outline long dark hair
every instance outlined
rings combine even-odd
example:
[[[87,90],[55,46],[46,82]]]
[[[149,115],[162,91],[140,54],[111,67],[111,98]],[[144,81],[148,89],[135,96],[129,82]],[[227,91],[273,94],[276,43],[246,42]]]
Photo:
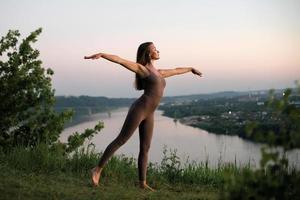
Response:
[[[149,46],[154,43],[150,42],[146,42],[139,45],[137,52],[136,62],[145,66],[147,64],[151,62],[150,53],[150,51]],[[141,90],[145,89],[145,85],[143,80],[137,73],[135,76],[135,87],[137,90]]]

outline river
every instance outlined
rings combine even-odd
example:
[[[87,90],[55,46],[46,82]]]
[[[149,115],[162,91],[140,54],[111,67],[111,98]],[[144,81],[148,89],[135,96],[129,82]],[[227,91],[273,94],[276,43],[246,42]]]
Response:
[[[187,126],[178,122],[175,123],[172,118],[162,116],[162,111],[158,110],[155,113],[154,131],[151,146],[149,153],[149,161],[160,163],[163,156],[163,149],[165,145],[168,149],[177,150],[177,154],[183,163],[187,161],[205,162],[207,161],[210,167],[215,167],[220,163],[235,162],[239,165],[245,165],[250,163],[251,166],[255,168],[259,166],[260,157],[260,150],[261,144],[255,143],[242,139],[237,136],[220,135],[214,134],[198,128]],[[111,112],[112,113],[101,113],[93,115],[93,119],[87,122],[83,122],[74,126],[66,128],[61,135],[60,139],[62,142],[66,142],[69,135],[76,131],[81,132],[88,128],[93,128],[98,121],[104,122],[104,129],[91,140],[95,145],[97,152],[103,151],[110,142],[117,136],[120,131],[128,110],[128,108],[122,108]],[[139,147],[139,141],[138,130],[136,130],[132,137],[115,153],[119,155],[123,154],[127,156],[137,158]],[[288,157],[291,164],[300,169],[300,150],[294,150],[288,153]]]

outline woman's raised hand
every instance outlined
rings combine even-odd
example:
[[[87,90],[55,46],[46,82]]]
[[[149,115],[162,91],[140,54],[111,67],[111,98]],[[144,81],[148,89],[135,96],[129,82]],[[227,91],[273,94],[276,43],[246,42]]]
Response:
[[[202,73],[198,70],[194,68],[192,68],[191,72],[194,74],[199,76],[202,77]]]
[[[102,57],[102,54],[100,53],[95,54],[90,56],[85,56],[84,59],[98,59]]]

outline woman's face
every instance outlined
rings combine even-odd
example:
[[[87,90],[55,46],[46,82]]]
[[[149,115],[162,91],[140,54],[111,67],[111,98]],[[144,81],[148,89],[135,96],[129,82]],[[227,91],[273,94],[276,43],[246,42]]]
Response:
[[[150,44],[149,47],[150,52],[150,56],[151,60],[158,60],[160,58],[159,53],[159,52],[154,45],[155,44]]]

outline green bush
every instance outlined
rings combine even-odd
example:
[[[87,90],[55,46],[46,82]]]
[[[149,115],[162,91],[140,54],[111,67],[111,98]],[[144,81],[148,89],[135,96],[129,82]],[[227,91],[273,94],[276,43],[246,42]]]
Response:
[[[55,112],[53,107],[55,100],[54,95],[54,91],[51,87],[51,77],[54,73],[50,68],[46,69],[42,67],[42,61],[38,59],[39,51],[31,47],[31,44],[37,41],[37,37],[43,29],[39,28],[19,43],[20,32],[16,30],[10,30],[7,35],[1,38],[0,43],[0,106],[0,148],[5,149],[21,145],[33,147],[40,143],[44,143],[51,144],[57,141],[65,123],[72,115],[72,111],[66,111],[59,113]]]
[[[253,122],[247,126],[247,130],[248,134],[252,135],[259,141],[261,137],[265,137],[265,141],[267,141],[267,145],[261,149],[262,157],[260,164],[260,168],[256,170],[243,170],[242,174],[238,176],[230,173],[227,177],[226,182],[221,195],[224,199],[228,199],[232,200],[237,199],[259,199],[286,200],[299,199],[300,195],[300,174],[299,170],[293,167],[289,166],[286,156],[287,149],[288,150],[300,147],[300,108],[295,105],[291,100],[292,96],[292,89],[286,89],[281,98],[276,98],[272,90],[269,96],[268,105],[272,112],[272,117],[277,123],[276,128],[267,129],[266,127],[261,127],[257,122]],[[294,95],[300,95],[300,88],[298,84]]]
[[[74,151],[77,151],[79,147],[83,145],[86,139],[90,139],[104,127],[103,123],[99,122],[93,129],[87,129],[82,133],[76,132],[69,136],[67,144],[62,144],[57,141],[62,131],[66,122],[71,118],[74,112],[70,110],[61,111],[59,113],[55,111],[54,106],[55,102],[54,91],[51,84],[51,77],[54,73],[50,68],[46,69],[42,67],[42,61],[38,59],[39,51],[31,47],[32,43],[37,42],[37,36],[42,32],[41,28],[33,32],[19,43],[20,33],[16,30],[14,31],[10,30],[5,37],[2,37],[0,41],[0,96],[0,150],[9,151],[13,148],[22,146],[26,147],[33,148],[39,145],[41,151],[44,147],[51,148],[60,148],[63,152],[67,154]],[[36,162],[45,162],[42,156],[41,159],[36,158]],[[45,146],[40,144],[46,144]]]

